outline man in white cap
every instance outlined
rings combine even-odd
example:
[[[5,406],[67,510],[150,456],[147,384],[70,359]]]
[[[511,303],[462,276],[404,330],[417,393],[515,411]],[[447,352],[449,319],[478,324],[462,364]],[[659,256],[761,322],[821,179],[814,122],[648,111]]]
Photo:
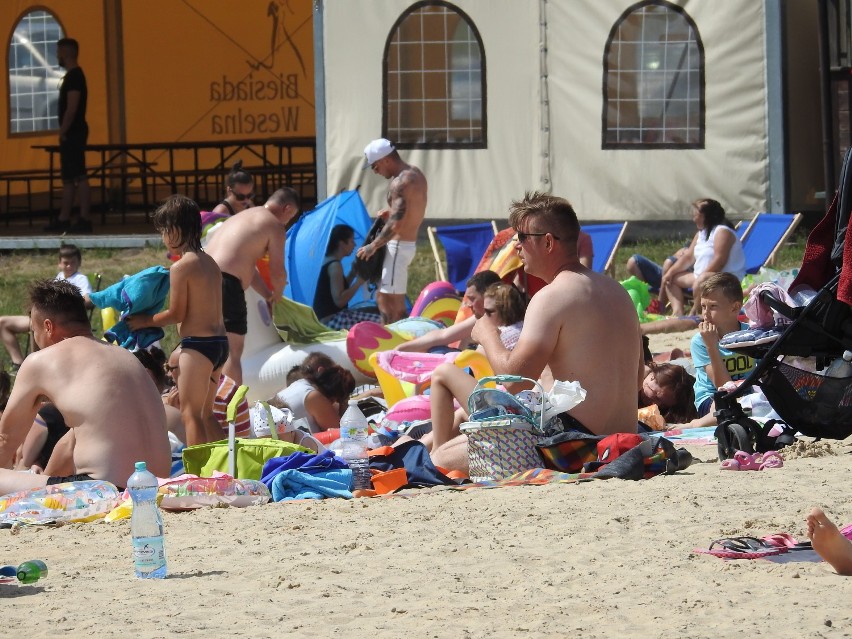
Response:
[[[365,148],[366,164],[376,173],[391,181],[387,197],[388,207],[379,212],[377,216],[385,218],[386,224],[376,239],[358,250],[357,258],[368,260],[382,245],[387,248],[382,270],[382,278],[377,297],[377,303],[385,323],[391,323],[406,316],[405,298],[407,286],[407,272],[416,250],[416,241],[419,229],[425,215],[427,199],[427,181],[420,169],[404,162],[390,141],[382,138],[371,141]]]

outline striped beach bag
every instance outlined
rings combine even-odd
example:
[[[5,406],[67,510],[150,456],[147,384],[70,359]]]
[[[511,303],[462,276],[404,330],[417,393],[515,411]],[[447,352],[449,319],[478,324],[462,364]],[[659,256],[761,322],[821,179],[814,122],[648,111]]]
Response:
[[[535,468],[543,468],[543,461],[535,445],[543,436],[543,410],[540,404],[537,410],[526,405],[515,396],[500,388],[486,388],[486,384],[494,382],[499,384],[526,381],[532,382],[539,392],[539,397],[544,398],[544,389],[534,380],[520,376],[499,375],[481,378],[468,401],[469,420],[460,426],[461,432],[468,436],[469,477],[474,482],[499,480]]]

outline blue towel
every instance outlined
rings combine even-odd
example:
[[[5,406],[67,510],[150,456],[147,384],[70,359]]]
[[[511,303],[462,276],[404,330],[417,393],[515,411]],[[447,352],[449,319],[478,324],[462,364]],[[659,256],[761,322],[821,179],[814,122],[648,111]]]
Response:
[[[114,307],[120,312],[121,319],[104,334],[107,340],[129,349],[137,347],[146,348],[165,335],[163,328],[147,328],[131,332],[124,319],[127,315],[136,314],[152,315],[160,311],[164,305],[169,292],[169,270],[161,266],[154,266],[126,278],[102,291],[90,293],[91,303],[100,308]]]
[[[352,498],[353,496],[350,490],[352,479],[352,470],[346,469],[335,469],[311,474],[295,469],[287,469],[277,474],[272,483],[272,494],[274,502],[298,499],[322,499],[328,497]]]
[[[344,461],[336,457],[332,451],[327,450],[320,454],[300,452],[295,452],[287,456],[271,458],[264,463],[260,481],[271,490],[275,476],[284,470],[297,469],[306,473],[314,473],[329,470],[349,468]]]

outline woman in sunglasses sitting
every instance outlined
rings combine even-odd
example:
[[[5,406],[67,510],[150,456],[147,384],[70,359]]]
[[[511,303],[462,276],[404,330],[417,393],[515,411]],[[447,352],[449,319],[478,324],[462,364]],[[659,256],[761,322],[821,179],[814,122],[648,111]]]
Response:
[[[483,295],[484,313],[489,316],[495,316],[501,335],[501,339],[507,349],[513,349],[517,342],[522,328],[526,306],[523,296],[514,285],[498,282],[489,286]]]
[[[254,186],[254,180],[251,174],[242,167],[242,161],[236,161],[227,177],[226,197],[212,209],[213,214],[224,214],[230,216],[253,206]]]

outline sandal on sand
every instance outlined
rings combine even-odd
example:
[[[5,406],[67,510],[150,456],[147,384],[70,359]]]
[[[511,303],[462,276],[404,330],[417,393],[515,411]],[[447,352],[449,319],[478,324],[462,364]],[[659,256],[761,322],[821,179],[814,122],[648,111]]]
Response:
[[[788,548],[773,545],[766,541],[753,537],[740,537],[724,538],[713,541],[707,550],[695,548],[694,552],[711,555],[722,558],[731,559],[753,559],[780,554],[787,552]]]
[[[783,458],[777,451],[769,451],[765,453],[756,453],[752,454],[742,451],[737,451],[734,455],[733,459],[728,459],[721,462],[721,469],[728,470],[760,470],[783,467]]]
[[[808,550],[812,549],[812,545],[810,541],[800,542],[797,539],[786,533],[774,533],[776,534],[766,535],[760,539],[773,546],[780,548],[784,548],[790,551],[803,550]]]

